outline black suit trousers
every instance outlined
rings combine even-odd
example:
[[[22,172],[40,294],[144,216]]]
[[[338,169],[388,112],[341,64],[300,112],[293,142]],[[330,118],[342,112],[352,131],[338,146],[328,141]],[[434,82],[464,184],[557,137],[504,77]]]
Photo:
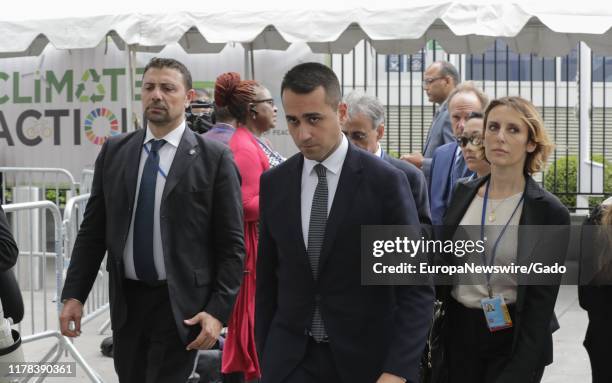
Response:
[[[494,383],[505,368],[511,357],[513,336],[513,328],[503,330],[491,333],[488,328],[482,309],[474,309],[465,307],[454,299],[450,297],[445,320],[448,324],[448,335],[446,343],[446,348],[448,364],[448,383]],[[534,372],[532,380],[523,383],[539,383],[545,367],[541,365],[541,368]],[[510,317],[515,318],[514,306],[509,305]]]
[[[124,280],[125,296],[128,310],[126,324],[113,333],[114,363],[120,382],[135,383],[143,382],[150,383],[174,382],[181,383],[186,382],[193,368],[196,354],[195,350],[187,351],[185,344],[181,341],[171,309],[167,285],[152,287],[134,281]]]
[[[334,362],[329,343],[317,343],[310,337],[304,358],[302,360],[292,372],[282,383],[299,383],[342,382]]]
[[[612,382],[612,367],[610,363],[609,352],[612,339],[612,330],[610,330],[610,317],[605,315],[600,316],[589,313],[589,322],[585,339],[584,344],[589,356],[592,373],[592,383],[607,383]]]

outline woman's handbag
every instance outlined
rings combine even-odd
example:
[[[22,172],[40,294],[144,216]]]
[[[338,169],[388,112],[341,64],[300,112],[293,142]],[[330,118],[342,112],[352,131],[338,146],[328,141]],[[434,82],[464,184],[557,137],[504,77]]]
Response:
[[[421,383],[447,383],[448,379],[444,348],[443,330],[444,324],[444,318],[445,314],[443,302],[437,300],[434,305],[434,313],[425,351],[422,359],[421,376]]]

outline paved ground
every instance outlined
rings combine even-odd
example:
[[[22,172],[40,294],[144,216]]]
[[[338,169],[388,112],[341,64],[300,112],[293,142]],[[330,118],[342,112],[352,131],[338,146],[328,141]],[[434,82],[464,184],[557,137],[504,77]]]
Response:
[[[587,354],[582,345],[582,340],[586,329],[587,317],[585,312],[578,306],[576,286],[562,286],[558,300],[556,310],[562,328],[554,334],[555,350],[555,362],[546,369],[543,383],[590,383],[590,371]],[[99,346],[102,339],[110,334],[110,330],[104,335],[98,335],[97,330],[108,317],[108,313],[95,319],[84,327],[83,335],[73,343],[85,359],[106,383],[118,381],[114,374],[112,359],[102,356]],[[54,342],[50,340],[43,340],[23,345],[27,360],[35,360],[43,355]],[[51,382],[89,382],[89,380],[81,367],[77,367],[77,377],[68,379],[52,378],[45,380]],[[42,302],[37,301],[34,306],[36,312],[41,312]],[[57,322],[49,316],[48,328],[53,328]],[[29,323],[23,326],[23,332],[27,333],[30,327]],[[26,310],[31,307],[26,301]],[[26,291],[25,296],[29,300],[29,295]],[[62,358],[66,360],[72,360],[69,358]]]

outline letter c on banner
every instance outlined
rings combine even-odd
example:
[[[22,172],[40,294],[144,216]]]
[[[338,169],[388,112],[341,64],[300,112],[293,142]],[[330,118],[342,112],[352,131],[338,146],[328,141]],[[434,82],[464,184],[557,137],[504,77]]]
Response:
[[[41,113],[35,110],[30,109],[23,112],[18,118],[16,122],[16,129],[17,135],[20,141],[25,145],[30,146],[34,146],[39,144],[42,140],[39,134],[33,138],[28,138],[24,132],[24,128],[23,124],[26,119],[32,117],[32,118],[41,119]]]

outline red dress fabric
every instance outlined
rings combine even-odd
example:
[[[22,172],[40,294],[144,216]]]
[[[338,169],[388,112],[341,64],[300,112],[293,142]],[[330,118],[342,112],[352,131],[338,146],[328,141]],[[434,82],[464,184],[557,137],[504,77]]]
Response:
[[[246,255],[243,281],[234,306],[228,325],[228,332],[222,355],[222,373],[243,372],[246,381],[257,379],[261,377],[260,369],[256,350],[254,332],[254,321],[257,253],[258,237],[259,201],[259,180],[262,173],[269,168],[268,159],[253,135],[244,127],[238,127],[228,144],[233,153],[235,162],[239,170],[242,180],[241,186],[244,212],[244,226]]]

